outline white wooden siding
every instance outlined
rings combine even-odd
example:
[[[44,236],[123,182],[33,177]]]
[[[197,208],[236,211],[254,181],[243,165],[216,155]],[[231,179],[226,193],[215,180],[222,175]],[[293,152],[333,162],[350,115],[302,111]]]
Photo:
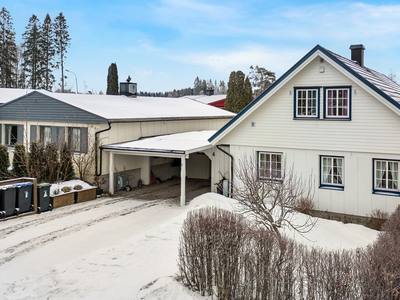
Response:
[[[322,63],[316,58],[253,113],[245,119],[231,132],[220,141],[221,144],[228,144],[262,146],[272,145],[279,147],[298,149],[328,149],[338,151],[373,152],[398,154],[400,147],[400,117],[336,69],[326,62]],[[294,87],[308,87],[320,86],[320,117],[323,118],[323,86],[352,86],[352,100],[351,121],[337,120],[293,120],[294,102]],[[321,64],[326,68],[324,74],[318,71]],[[255,122],[255,127],[251,127],[251,122]]]
[[[294,168],[296,175],[308,180],[311,175],[315,185],[315,193],[314,200],[316,203],[316,209],[320,210],[364,216],[370,215],[373,209],[378,209],[388,212],[393,212],[400,203],[400,197],[373,194],[373,158],[394,159],[400,160],[400,154],[396,155],[389,155],[385,153],[368,153],[342,152],[327,150],[321,151],[283,148],[268,146],[270,147],[259,147],[231,146],[231,152],[234,155],[236,164],[245,157],[255,159],[257,151],[261,151],[282,152],[286,160],[286,169]],[[319,188],[320,182],[320,155],[344,156],[344,191],[323,188]],[[239,181],[235,178],[236,183]]]

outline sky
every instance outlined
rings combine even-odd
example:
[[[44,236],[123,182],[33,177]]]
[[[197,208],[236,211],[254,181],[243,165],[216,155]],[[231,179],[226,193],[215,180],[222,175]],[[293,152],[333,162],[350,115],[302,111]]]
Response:
[[[71,40],[64,67],[76,74],[67,73],[67,86],[75,91],[77,81],[79,93],[90,91],[97,93],[106,91],[108,68],[112,62],[117,64],[119,81],[125,81],[129,74],[138,85],[138,91],[162,92],[191,87],[197,75],[200,79],[224,80],[227,84],[230,72],[240,70],[248,74],[250,65],[258,65],[276,73],[277,79],[317,44],[350,59],[349,45],[362,43],[366,48],[364,61],[367,67],[387,75],[392,72],[400,82],[400,4],[398,0],[378,1],[350,1],[244,0],[147,0],[113,1],[95,0],[57,0],[0,0],[0,7],[4,7],[10,12],[16,33],[16,43],[20,43],[30,17],[35,14],[42,22],[48,12],[52,20],[61,12],[65,15]],[[61,74],[58,69],[53,72],[59,82]]]

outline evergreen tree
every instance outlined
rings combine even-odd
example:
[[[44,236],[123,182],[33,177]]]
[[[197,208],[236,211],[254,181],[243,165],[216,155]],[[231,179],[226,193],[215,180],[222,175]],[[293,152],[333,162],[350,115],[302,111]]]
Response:
[[[44,149],[44,144],[41,142],[32,141],[30,145],[28,158],[29,156],[29,172],[31,177],[37,178],[38,182],[42,182],[45,181],[46,177],[46,172],[47,168],[46,157]]]
[[[21,45],[17,46],[17,63],[15,66],[15,72],[16,88],[23,89],[27,88],[26,81],[27,78],[24,67],[23,47],[22,43]]]
[[[201,85],[199,77],[197,76],[194,82],[193,94],[195,95],[199,95],[200,93]]]
[[[228,86],[227,96],[225,104],[225,109],[233,112],[238,113],[252,101],[252,91],[251,84],[249,78],[245,78],[245,74],[240,70],[236,72],[235,71],[231,72],[229,79]]]
[[[28,175],[28,160],[26,152],[26,150],[23,144],[15,144],[14,147],[13,168],[13,175],[16,177],[27,177]]]
[[[15,66],[17,63],[17,47],[15,41],[15,32],[13,26],[12,19],[10,13],[3,7],[0,13],[0,87],[10,88],[11,87],[16,87]]]
[[[108,69],[107,84],[107,89],[106,94],[109,95],[118,95],[118,74],[117,67],[116,63],[111,63],[111,64]]]
[[[59,179],[62,181],[67,181],[73,179],[75,175],[72,158],[73,153],[68,144],[64,142],[61,147],[60,154],[60,175]]]
[[[53,23],[54,28],[55,40],[55,49],[58,56],[58,60],[56,63],[56,67],[61,69],[61,92],[64,93],[65,84],[64,81],[65,78],[64,73],[64,61],[66,58],[67,49],[70,45],[70,39],[68,31],[68,25],[66,24],[66,20],[64,16],[61,12],[55,19]]]
[[[23,58],[24,60],[23,65],[24,71],[27,77],[27,83],[30,88],[34,89],[39,88],[41,81],[42,72],[41,68],[42,62],[42,53],[40,47],[40,35],[41,35],[39,23],[39,19],[33,14],[29,20],[29,24],[26,26],[26,30],[23,36],[24,43],[23,44],[24,49],[23,52]]]
[[[0,144],[0,180],[7,179],[9,178],[9,175],[8,168],[10,164],[9,159],[9,155],[7,146],[3,145]]]
[[[56,143],[48,143],[45,147],[44,154],[45,152],[46,166],[45,179],[44,179],[46,182],[53,183],[57,181],[59,174],[58,175],[59,165],[59,156],[57,147]]]
[[[55,81],[55,77],[52,73],[55,66],[54,61],[55,53],[54,38],[54,34],[53,25],[49,14],[47,14],[43,23],[41,27],[41,34],[39,42],[42,53],[43,61],[43,65],[42,74],[43,78],[42,83],[40,87],[46,90],[51,91]]]

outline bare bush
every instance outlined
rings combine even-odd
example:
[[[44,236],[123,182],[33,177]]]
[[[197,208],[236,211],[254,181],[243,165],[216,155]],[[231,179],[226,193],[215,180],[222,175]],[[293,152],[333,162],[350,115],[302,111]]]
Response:
[[[287,170],[284,162],[281,172],[281,177],[274,174],[267,174],[267,179],[259,178],[258,168],[257,163],[244,157],[236,168],[235,173],[240,183],[233,186],[233,198],[237,200],[239,204],[237,211],[245,216],[249,216],[259,225],[261,225],[273,231],[280,237],[279,228],[285,226],[293,229],[300,233],[305,233],[312,229],[315,224],[316,220],[310,217],[303,222],[299,223],[296,217],[297,209],[301,200],[311,206],[314,192],[314,187],[311,176],[307,182],[295,175],[293,167]]]

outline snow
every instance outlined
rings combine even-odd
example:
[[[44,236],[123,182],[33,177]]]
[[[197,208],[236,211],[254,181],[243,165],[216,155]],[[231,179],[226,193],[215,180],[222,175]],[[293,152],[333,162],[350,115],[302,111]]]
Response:
[[[230,210],[235,209],[233,200],[214,193],[207,193],[192,200],[188,206],[181,207],[169,200],[145,201],[119,197],[104,198],[55,209],[50,212],[0,222],[0,299],[7,299],[174,299],[207,299],[190,291],[175,281],[174,277],[177,271],[177,258],[179,237],[181,226],[189,211],[207,206],[216,206]],[[296,235],[289,231],[287,233],[302,242],[330,249],[363,247],[374,241],[378,233],[362,226],[326,220],[319,220],[316,227],[304,238]]]
[[[211,145],[208,141],[208,139],[217,132],[214,130],[210,130],[208,131],[197,131],[174,134],[160,136],[134,141],[110,145],[103,146],[104,149],[125,150],[143,151],[160,152],[178,152],[182,153],[189,152],[196,152],[206,147]]]
[[[57,195],[60,195],[65,193],[62,190],[63,187],[69,187],[71,188],[70,192],[72,192],[77,191],[73,188],[77,185],[83,186],[82,187],[81,191],[82,190],[90,189],[95,187],[81,180],[72,180],[63,182],[57,183],[55,183],[51,184],[50,189],[50,195],[53,196],[55,195],[55,191],[57,191]]]
[[[4,88],[0,88],[0,105],[8,102],[15,99],[25,95],[33,91],[29,89],[24,89]]]
[[[38,90],[38,92],[73,106],[109,120],[148,120],[170,118],[182,119],[193,118],[232,118],[236,115],[228,111],[211,106],[195,101],[188,101],[188,99],[182,98],[154,97],[142,97],[132,98],[121,95],[100,95],[78,94],[53,93],[46,91]]]

